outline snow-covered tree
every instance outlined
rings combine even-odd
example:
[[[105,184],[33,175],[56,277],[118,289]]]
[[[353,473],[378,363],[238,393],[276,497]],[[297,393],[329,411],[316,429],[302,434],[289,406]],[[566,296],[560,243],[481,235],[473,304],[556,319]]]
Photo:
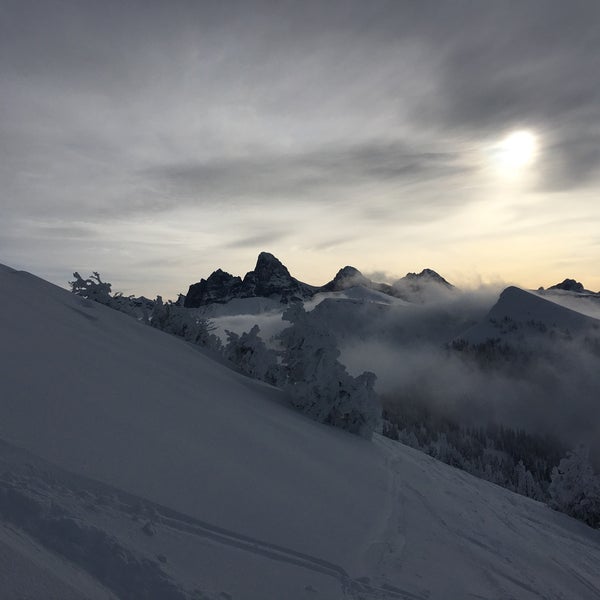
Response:
[[[257,324],[251,330],[240,335],[230,331],[226,331],[227,337],[227,342],[224,348],[224,356],[233,363],[245,374],[251,377],[265,381],[274,385],[280,384],[280,368],[277,361],[277,353],[273,350],[268,348],[259,335],[260,330]]]
[[[100,303],[106,305],[110,305],[113,299],[111,295],[111,284],[102,281],[98,272],[93,272],[87,279],[83,279],[78,272],[73,272],[74,281],[70,281],[71,291],[75,294]]]
[[[580,445],[561,460],[558,466],[553,469],[551,483],[549,489],[551,499],[550,506],[585,522],[594,527],[600,527],[600,477],[595,474],[589,458],[589,450],[584,446]]]
[[[187,309],[175,303],[170,302],[164,303],[161,296],[157,296],[150,318],[150,325],[165,332],[181,337],[192,343],[210,348],[214,350],[220,350],[221,345],[220,341],[212,332],[214,328],[211,325],[210,321],[198,315],[196,310],[191,309]]]
[[[301,305],[293,305],[283,313],[283,320],[289,321],[292,325],[280,334],[280,339],[283,343],[283,365],[286,371],[287,379],[286,390],[290,395],[293,404],[315,420],[335,426],[369,438],[380,422],[380,406],[374,390],[375,374],[367,372],[355,378],[348,374],[345,368],[338,360],[340,354],[334,337],[329,332],[313,323]]]
[[[131,296],[125,296],[121,293],[117,292],[111,295],[112,284],[102,280],[98,272],[93,272],[87,279],[83,279],[78,272],[73,272],[74,281],[69,282],[72,292],[87,299],[92,300],[134,317],[146,323],[148,322],[148,314],[152,301],[142,297],[138,298]]]
[[[163,302],[162,297],[158,295],[155,301],[142,297],[136,298],[132,296],[126,297],[119,293],[111,294],[111,284],[102,280],[98,272],[94,272],[88,279],[83,279],[78,272],[74,272],[74,281],[69,282],[72,292],[87,299],[93,300],[114,309],[134,317],[146,324],[166,332],[183,338],[192,343],[220,352],[222,344],[219,339],[214,333],[210,321],[198,315],[198,311],[184,308],[183,302],[184,297],[180,294],[176,302]]]
[[[520,460],[515,467],[516,479],[516,492],[522,495],[539,500],[544,500],[544,494],[539,484],[535,480],[532,474],[525,466],[522,460]]]

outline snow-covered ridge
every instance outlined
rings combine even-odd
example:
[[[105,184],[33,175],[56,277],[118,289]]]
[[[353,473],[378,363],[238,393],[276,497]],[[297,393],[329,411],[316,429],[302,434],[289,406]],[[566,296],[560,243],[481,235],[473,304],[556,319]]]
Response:
[[[523,290],[512,285],[502,292],[496,304],[492,307],[484,321],[468,329],[458,337],[471,344],[479,344],[488,340],[503,339],[514,336],[515,332],[524,326],[528,326],[533,331],[543,332],[551,330],[564,334],[577,334],[589,331],[600,331],[600,321],[587,316],[557,303],[536,293]]]

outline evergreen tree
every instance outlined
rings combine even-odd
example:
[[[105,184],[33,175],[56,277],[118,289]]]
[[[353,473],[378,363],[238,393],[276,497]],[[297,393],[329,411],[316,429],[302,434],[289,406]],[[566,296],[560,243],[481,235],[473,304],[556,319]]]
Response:
[[[369,438],[377,427],[380,419],[380,410],[378,400],[374,391],[375,375],[367,371],[356,378],[348,374],[345,368],[338,360],[340,353],[332,334],[312,323],[309,315],[301,305],[293,305],[283,313],[283,320],[289,321],[292,325],[280,334],[280,338],[284,345],[283,360],[287,381],[285,388],[290,395],[293,404],[317,421],[329,424]]]
[[[594,527],[600,527],[600,477],[594,473],[589,457],[589,450],[580,444],[564,458],[560,462],[558,466],[553,469],[551,483],[549,489],[551,499],[550,506],[585,522]]]
[[[277,360],[277,353],[273,350],[269,349],[259,335],[260,330],[257,324],[252,329],[239,335],[230,331],[226,331],[227,337],[227,342],[223,350],[225,357],[238,367],[242,372],[251,377],[265,381],[273,385],[278,385],[281,381],[280,369]]]

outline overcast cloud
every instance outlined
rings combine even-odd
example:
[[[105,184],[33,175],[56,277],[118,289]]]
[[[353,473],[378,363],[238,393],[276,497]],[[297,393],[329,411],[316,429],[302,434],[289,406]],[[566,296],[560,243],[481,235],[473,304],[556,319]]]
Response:
[[[123,291],[172,296],[219,266],[238,274],[250,270],[260,249],[277,254],[298,277],[321,284],[345,264],[396,275],[430,266],[459,284],[480,274],[488,280],[500,277],[532,287],[548,285],[570,275],[600,290],[597,197],[600,163],[600,2],[590,1],[466,2],[246,2],[0,0],[0,181],[1,185],[0,262],[27,269],[64,285],[72,270],[99,270]],[[536,162],[513,178],[497,173],[488,150],[512,130],[532,130],[539,144]]]

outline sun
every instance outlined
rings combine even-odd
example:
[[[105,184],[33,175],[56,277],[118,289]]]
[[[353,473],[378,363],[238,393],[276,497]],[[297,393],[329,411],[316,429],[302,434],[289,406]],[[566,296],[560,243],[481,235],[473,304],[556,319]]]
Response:
[[[535,135],[529,131],[525,130],[519,130],[508,134],[495,148],[495,154],[498,161],[501,166],[508,169],[521,169],[533,163],[536,157],[537,149],[537,141]]]

